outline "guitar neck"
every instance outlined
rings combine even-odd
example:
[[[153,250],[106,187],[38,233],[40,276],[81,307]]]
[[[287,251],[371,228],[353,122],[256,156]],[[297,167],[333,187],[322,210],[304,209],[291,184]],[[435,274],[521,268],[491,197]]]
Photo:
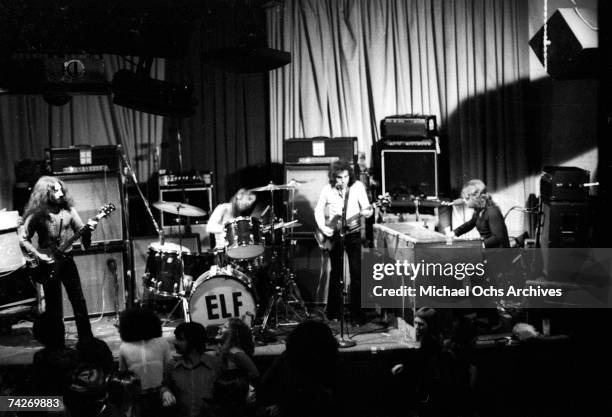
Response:
[[[79,239],[80,239],[87,226],[83,226],[72,236],[58,248],[59,252],[64,252],[69,248]]]

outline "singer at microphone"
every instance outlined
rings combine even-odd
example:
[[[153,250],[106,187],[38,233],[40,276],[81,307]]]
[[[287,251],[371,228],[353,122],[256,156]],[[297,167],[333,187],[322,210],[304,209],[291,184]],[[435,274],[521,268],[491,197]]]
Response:
[[[342,302],[344,253],[345,251],[349,260],[350,286],[350,309],[353,320],[357,322],[364,322],[365,316],[361,308],[361,224],[360,217],[370,217],[373,212],[364,184],[356,179],[352,166],[347,161],[336,161],[330,167],[328,174],[328,182],[321,191],[318,202],[315,208],[315,221],[318,229],[316,235],[320,247],[324,250],[328,250],[331,266],[326,314],[329,319],[340,319],[343,306]]]

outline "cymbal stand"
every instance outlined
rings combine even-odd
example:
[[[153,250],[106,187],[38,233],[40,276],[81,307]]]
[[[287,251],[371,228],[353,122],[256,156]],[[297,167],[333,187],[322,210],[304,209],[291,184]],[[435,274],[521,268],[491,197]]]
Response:
[[[184,271],[184,262],[182,254],[183,253],[181,224],[180,217],[180,206],[177,207],[177,218],[179,234],[179,250],[178,259],[180,263],[180,267],[181,275],[179,285],[179,300],[182,304],[185,322],[191,322],[189,306],[185,292],[185,287],[184,282],[185,278]]]

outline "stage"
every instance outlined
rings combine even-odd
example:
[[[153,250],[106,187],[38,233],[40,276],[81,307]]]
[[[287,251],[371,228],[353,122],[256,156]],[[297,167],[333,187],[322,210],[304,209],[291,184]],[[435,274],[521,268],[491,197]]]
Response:
[[[349,332],[346,337],[356,342],[356,346],[341,350],[346,353],[367,352],[374,354],[385,351],[398,351],[416,348],[415,343],[407,339],[399,330],[372,323],[368,323],[360,327],[349,326]],[[31,364],[34,353],[43,347],[32,337],[32,322],[25,321],[13,326],[11,332],[0,336],[0,367]],[[115,326],[115,316],[105,316],[99,319],[92,319],[91,322],[94,335],[107,343],[113,353],[114,359],[118,359],[118,352],[121,341],[118,330]],[[267,362],[284,352],[285,346],[284,341],[287,335],[295,326],[288,326],[278,330],[277,340],[263,345],[257,344],[255,352],[256,362]],[[76,328],[72,321],[66,321],[66,345],[73,347],[77,342]],[[172,343],[174,328],[181,322],[178,320],[167,323],[163,328],[163,336]],[[335,334],[339,332],[339,323],[330,323]],[[209,349],[216,349],[215,343],[209,343]]]

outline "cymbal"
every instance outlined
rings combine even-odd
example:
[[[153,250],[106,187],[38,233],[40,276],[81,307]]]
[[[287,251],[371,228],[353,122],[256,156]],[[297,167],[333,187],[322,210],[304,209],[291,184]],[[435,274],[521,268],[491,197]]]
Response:
[[[274,230],[276,230],[282,228],[286,228],[284,229],[291,228],[300,227],[303,225],[296,220],[293,221],[287,222],[278,222],[274,224]],[[270,230],[271,229],[271,225],[267,225],[263,227],[264,232],[266,232]]]
[[[207,212],[195,206],[189,204],[177,202],[158,201],[152,205],[160,211],[177,215],[189,217],[197,217],[206,216]]]
[[[293,184],[289,183],[290,184],[277,185],[273,183],[268,184],[268,185],[251,189],[247,191],[254,192],[273,191],[282,190],[286,190],[295,189],[297,185]]]

